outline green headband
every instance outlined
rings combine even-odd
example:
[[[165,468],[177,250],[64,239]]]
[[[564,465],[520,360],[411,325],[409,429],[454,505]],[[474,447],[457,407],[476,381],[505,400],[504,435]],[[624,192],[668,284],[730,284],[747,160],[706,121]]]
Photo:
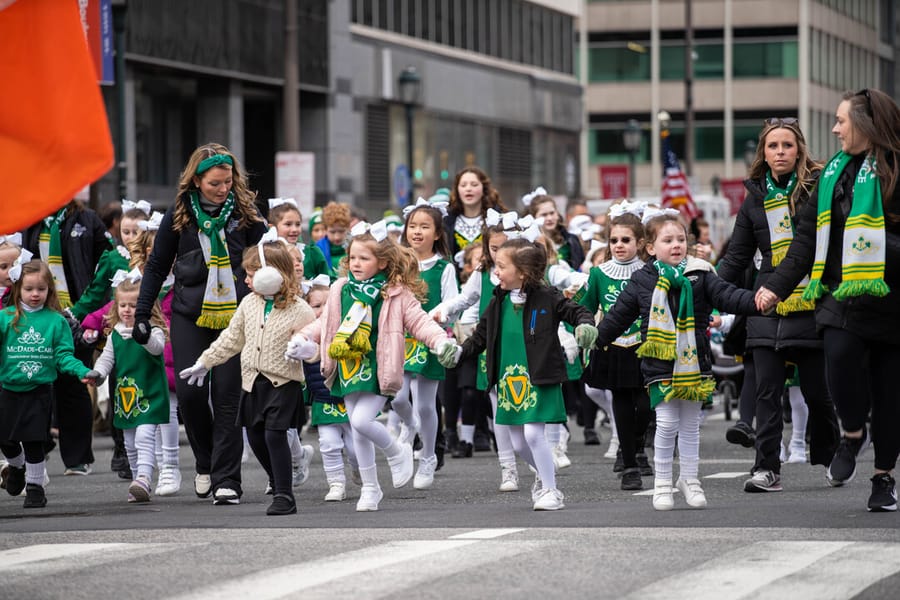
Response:
[[[233,166],[234,162],[231,156],[227,154],[216,154],[201,161],[196,170],[196,175],[200,175],[202,174],[211,168],[225,164]]]

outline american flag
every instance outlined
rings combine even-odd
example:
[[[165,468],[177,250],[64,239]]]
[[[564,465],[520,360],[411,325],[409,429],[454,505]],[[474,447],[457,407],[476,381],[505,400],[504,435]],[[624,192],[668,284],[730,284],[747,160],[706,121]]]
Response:
[[[679,209],[688,222],[698,217],[701,213],[692,199],[689,182],[681,169],[678,159],[669,142],[669,131],[665,129],[661,132],[664,169],[664,176],[661,193],[662,206]]]

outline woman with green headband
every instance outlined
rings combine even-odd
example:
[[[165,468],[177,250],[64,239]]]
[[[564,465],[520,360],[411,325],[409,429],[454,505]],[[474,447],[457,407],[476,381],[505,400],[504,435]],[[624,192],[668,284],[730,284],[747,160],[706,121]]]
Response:
[[[137,305],[133,338],[139,343],[149,335],[150,314],[162,285],[171,271],[174,275],[171,327],[171,338],[175,370],[179,371],[192,366],[200,355],[227,326],[239,302],[249,291],[241,264],[244,248],[256,245],[268,227],[254,203],[255,193],[250,191],[242,168],[231,152],[220,144],[207,144],[194,150],[180,177],[176,201],[163,218],[145,269]],[[235,357],[218,368],[198,388],[178,379],[175,386],[181,413],[196,462],[195,493],[201,498],[214,494],[214,504],[238,504],[242,493],[240,472],[243,443],[240,427],[235,426],[241,387],[239,357]]]
[[[895,480],[892,475],[900,450],[900,388],[896,384],[895,370],[900,363],[900,295],[900,185],[900,107],[887,95],[873,88],[845,94],[837,108],[834,129],[842,148],[826,165],[808,204],[801,209],[797,230],[784,260],[757,294],[757,305],[764,311],[790,296],[805,275],[810,274],[802,299],[815,301],[815,319],[824,341],[827,382],[845,433],[826,473],[831,486],[842,486],[855,476],[857,456],[869,442],[866,421],[870,408],[875,457],[868,508],[872,512],[897,511]]]

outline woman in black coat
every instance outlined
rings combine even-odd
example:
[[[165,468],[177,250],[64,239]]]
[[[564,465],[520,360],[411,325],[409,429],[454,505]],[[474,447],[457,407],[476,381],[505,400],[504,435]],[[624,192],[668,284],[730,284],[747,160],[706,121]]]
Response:
[[[868,505],[870,511],[896,511],[896,488],[892,474],[900,449],[900,389],[896,384],[896,371],[900,361],[900,294],[900,111],[900,107],[887,95],[873,88],[845,94],[836,111],[836,123],[832,130],[841,142],[841,150],[827,164],[811,197],[818,201],[807,203],[800,211],[797,229],[785,259],[757,293],[757,306],[766,310],[788,295],[812,268],[810,296],[816,299],[815,320],[824,340],[827,383],[845,432],[827,473],[828,481],[837,487],[851,480],[856,473],[856,457],[867,444],[866,420],[871,405],[872,436],[875,448],[875,468]]]
[[[783,427],[782,403],[788,362],[797,365],[801,389],[809,407],[810,459],[811,464],[829,465],[838,443],[839,431],[833,406],[825,384],[825,365],[821,339],[816,331],[811,302],[806,304],[797,296],[778,307],[777,312],[748,318],[746,344],[755,368],[755,381],[744,381],[756,387],[756,457],[751,478],[743,484],[746,492],[781,491],[780,461]],[[759,250],[762,257],[756,287],[763,286],[785,255],[794,231],[796,214],[801,207],[809,203],[809,192],[821,168],[809,157],[804,137],[795,119],[768,119],[760,134],[756,155],[745,184],[747,195],[737,216],[728,251],[719,262],[718,274],[727,281],[739,283]]]
[[[171,271],[174,277],[171,326],[170,330],[175,372],[179,372],[191,366],[227,325],[231,315],[223,305],[210,314],[208,307],[220,299],[208,294],[211,284],[207,253],[217,252],[211,238],[223,234],[230,271],[225,270],[222,287],[229,287],[230,305],[235,307],[249,291],[241,265],[244,248],[257,244],[268,227],[253,202],[255,194],[249,191],[244,174],[236,158],[223,145],[207,144],[194,150],[181,176],[176,201],[163,218],[145,269],[137,304],[133,337],[139,343],[149,335],[150,314],[164,281]],[[236,423],[241,389],[240,356],[236,356],[215,370],[197,388],[179,377],[175,382],[181,414],[196,462],[195,493],[201,498],[213,493],[215,504],[238,504],[241,494],[241,460],[243,448],[241,429]],[[205,229],[215,222],[218,230]],[[207,236],[201,229],[212,232]]]

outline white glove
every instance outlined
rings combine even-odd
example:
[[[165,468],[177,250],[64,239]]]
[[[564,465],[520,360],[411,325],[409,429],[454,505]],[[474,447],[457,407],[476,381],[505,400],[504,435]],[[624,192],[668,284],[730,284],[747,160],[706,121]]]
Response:
[[[430,311],[429,311],[428,315],[441,325],[446,325],[449,317],[443,304],[439,304]]]
[[[319,349],[318,345],[311,341],[301,333],[297,333],[289,340],[284,357],[288,360],[303,361],[313,359],[317,354]]]
[[[99,337],[99,331],[91,329],[85,329],[82,334],[82,338],[83,338],[85,342],[90,344],[96,342]]]
[[[579,349],[574,335],[566,330],[564,326],[561,324],[558,329],[558,336],[560,344],[565,354],[568,363],[574,364],[578,356]]]
[[[462,351],[462,347],[456,344],[454,340],[450,338],[446,338],[438,343],[432,351],[438,358],[440,364],[446,368],[453,368],[458,364]]]
[[[205,377],[209,371],[203,364],[198,361],[192,366],[179,372],[179,378],[187,380],[188,385],[195,385],[198,387],[202,387],[204,382]]]

